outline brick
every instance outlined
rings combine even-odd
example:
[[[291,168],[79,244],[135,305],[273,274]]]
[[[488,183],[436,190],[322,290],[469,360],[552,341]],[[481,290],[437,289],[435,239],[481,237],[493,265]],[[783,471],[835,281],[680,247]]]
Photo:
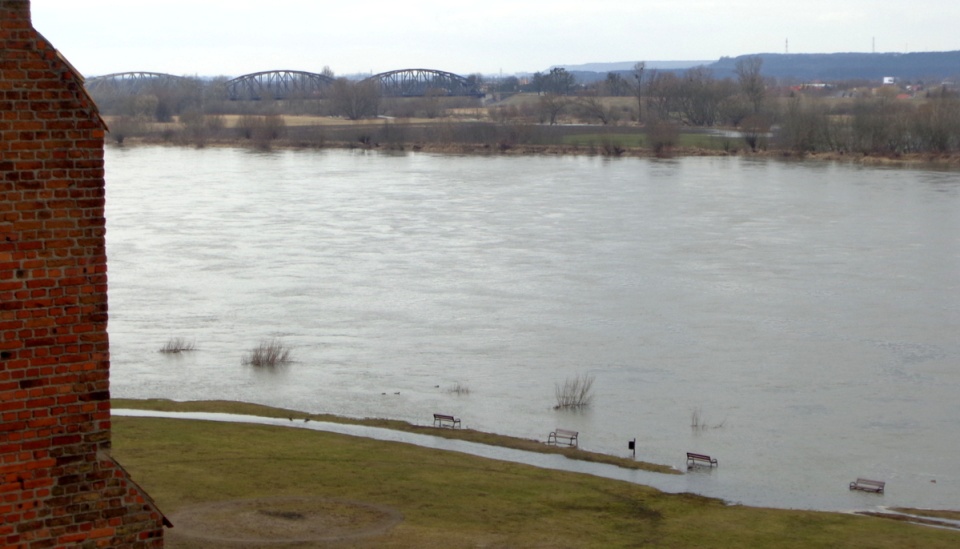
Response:
[[[110,447],[109,344],[106,332],[107,314],[103,151],[104,129],[95,107],[83,91],[79,79],[60,59],[54,48],[31,28],[28,0],[0,0],[0,38],[3,54],[0,58],[0,224],[4,237],[0,243],[0,431],[0,545],[28,547],[86,546],[162,547],[162,516],[109,458],[99,460],[97,451]]]

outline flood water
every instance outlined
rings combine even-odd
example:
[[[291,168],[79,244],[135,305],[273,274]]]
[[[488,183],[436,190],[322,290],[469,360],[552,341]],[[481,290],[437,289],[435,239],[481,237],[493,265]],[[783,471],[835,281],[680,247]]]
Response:
[[[748,504],[825,509],[851,509],[882,505],[960,508],[960,428],[960,172],[731,158],[627,159],[528,157],[469,157],[329,151],[254,152],[241,150],[141,147],[106,151],[112,396],[133,398],[226,399],[357,417],[387,417],[430,425],[434,411],[456,415],[470,428],[542,440],[556,427],[578,430],[584,449],[628,456],[627,440],[637,438],[637,458],[683,468],[686,451],[716,456],[721,467],[685,476],[689,489]],[[595,377],[593,405],[581,412],[555,411],[555,385],[579,373]],[[241,365],[242,356],[262,340],[273,336],[293,348],[294,363],[272,372]],[[859,476],[887,481],[884,496],[847,491],[847,484]],[[173,336],[196,342],[198,350],[178,355],[157,352]],[[702,428],[690,427],[696,411]]]

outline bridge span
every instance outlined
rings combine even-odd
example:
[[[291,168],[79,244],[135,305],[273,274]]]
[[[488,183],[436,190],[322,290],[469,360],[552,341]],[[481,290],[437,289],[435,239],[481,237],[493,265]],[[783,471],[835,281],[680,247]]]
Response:
[[[124,94],[135,95],[159,88],[171,88],[183,86],[195,86],[200,84],[197,80],[170,74],[144,71],[134,71],[109,74],[90,78],[85,81],[85,88],[92,93],[111,91]]]
[[[382,96],[387,97],[420,97],[429,95],[436,96],[464,96],[481,97],[485,94],[479,92],[477,81],[453,73],[430,69],[417,68],[396,70],[377,74],[367,78],[379,83]]]
[[[322,98],[328,87],[334,82],[334,78],[323,74],[294,70],[276,70],[253,73],[235,78],[226,82],[227,96],[232,100],[260,100],[266,97],[273,99],[293,99]]]
[[[296,70],[272,70],[246,74],[218,84],[224,87],[227,98],[234,101],[272,99],[320,99],[326,97],[335,79],[325,74]],[[479,89],[476,79],[434,69],[414,68],[389,71],[373,75],[363,80],[376,82],[382,97],[462,96],[479,97],[485,95]],[[187,86],[204,86],[203,79],[177,76],[171,74],[141,71],[110,74],[89,78],[84,85],[92,93],[114,93],[135,95],[160,89]]]

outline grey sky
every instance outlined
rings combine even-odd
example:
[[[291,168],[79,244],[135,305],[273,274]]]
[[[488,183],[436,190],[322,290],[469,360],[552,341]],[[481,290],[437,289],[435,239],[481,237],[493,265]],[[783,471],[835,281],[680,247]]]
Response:
[[[811,0],[790,3],[773,0],[488,0],[482,1],[382,0],[32,0],[34,25],[86,76],[136,70],[189,75],[237,75],[276,68],[318,71],[327,65],[338,74],[427,67],[459,73],[533,72],[558,64],[644,60],[712,60],[720,57],[763,52],[783,53],[788,39],[790,53],[870,52],[875,41],[877,51],[944,51],[960,49],[960,3],[937,0]]]

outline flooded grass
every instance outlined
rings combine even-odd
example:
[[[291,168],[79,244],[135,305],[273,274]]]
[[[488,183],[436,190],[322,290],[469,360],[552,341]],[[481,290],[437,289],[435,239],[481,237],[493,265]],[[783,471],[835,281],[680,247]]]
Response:
[[[225,401],[199,401],[179,402],[162,399],[139,400],[112,399],[112,407],[118,408],[179,412],[225,413],[297,420],[307,420],[375,427],[461,440],[514,449],[549,454],[561,454],[570,459],[613,465],[618,467],[670,474],[680,474],[677,470],[669,466],[651,463],[578,449],[550,446],[540,441],[467,429],[437,429],[431,426],[420,426],[397,420],[383,419],[357,419],[325,414],[307,414],[303,412],[253,404]]]

